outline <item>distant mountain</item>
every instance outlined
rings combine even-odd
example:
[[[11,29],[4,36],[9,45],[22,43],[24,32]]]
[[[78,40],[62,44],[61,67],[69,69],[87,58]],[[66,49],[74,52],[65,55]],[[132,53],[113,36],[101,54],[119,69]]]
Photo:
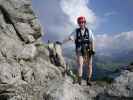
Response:
[[[118,51],[111,51],[107,53],[109,54],[105,53],[100,53],[99,51],[96,55],[96,56],[100,61],[105,62],[119,63],[128,64],[133,61],[133,50],[127,51],[122,50]]]
[[[94,63],[94,66],[98,68],[101,68],[107,70],[114,70],[121,66],[126,65],[133,61],[133,50],[131,50],[127,52],[126,52],[123,50],[119,51],[112,51],[104,52],[106,51],[100,52],[96,52],[96,54],[93,59]],[[76,56],[75,57],[75,52],[74,48],[65,48],[64,52],[64,56],[68,58],[69,59],[74,60]]]

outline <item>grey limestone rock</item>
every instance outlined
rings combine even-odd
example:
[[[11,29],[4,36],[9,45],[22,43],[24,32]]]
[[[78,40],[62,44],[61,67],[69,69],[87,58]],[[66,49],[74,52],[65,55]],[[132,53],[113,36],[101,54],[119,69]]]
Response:
[[[77,84],[72,84],[72,80],[69,76],[63,77],[62,72],[66,70],[66,63],[62,54],[61,44],[57,43],[50,43],[47,45],[41,42],[41,37],[43,33],[42,29],[34,12],[31,5],[32,0],[0,0],[0,100],[133,100],[133,72],[127,71],[122,71],[119,76],[115,78],[114,82],[106,86],[106,85],[102,86],[98,84],[93,84],[91,87],[86,85],[84,80],[82,87]]]

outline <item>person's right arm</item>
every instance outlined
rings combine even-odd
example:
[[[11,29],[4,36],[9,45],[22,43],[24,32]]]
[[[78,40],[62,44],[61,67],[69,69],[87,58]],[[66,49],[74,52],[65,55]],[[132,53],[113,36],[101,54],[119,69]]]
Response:
[[[63,44],[69,41],[74,41],[75,39],[75,31],[73,31],[70,35],[63,40]]]
[[[71,40],[70,37],[68,37],[64,39],[62,43],[64,44],[65,43]]]

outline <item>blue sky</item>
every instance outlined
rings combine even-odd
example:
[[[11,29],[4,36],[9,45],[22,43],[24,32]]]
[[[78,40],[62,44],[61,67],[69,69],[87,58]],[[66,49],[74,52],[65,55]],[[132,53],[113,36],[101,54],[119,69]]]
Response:
[[[100,20],[100,25],[95,29],[95,33],[98,34],[106,33],[107,34],[114,34],[118,33],[125,32],[133,30],[133,19],[132,21],[133,15],[133,0],[90,0],[88,6],[88,7],[92,9],[92,10],[95,14]],[[43,24],[44,26],[45,20],[42,19],[45,18],[45,17],[47,13],[43,13],[46,12],[43,5],[45,5],[46,2],[48,2],[48,0],[33,0],[33,5],[34,9],[38,12],[38,15],[41,20],[41,24]],[[47,5],[52,7],[54,4],[54,2],[50,4],[52,5]],[[56,12],[56,8],[55,6],[55,10]],[[49,8],[49,12],[50,14],[50,10]],[[61,12],[61,9],[60,11],[57,12]],[[59,10],[58,7],[57,10]],[[57,19],[52,19],[55,20]]]
[[[103,22],[101,23],[100,28],[99,26],[96,30],[96,33],[104,33],[111,34],[125,32],[133,30],[133,10],[132,12],[133,8],[133,0],[90,0],[90,5],[91,9],[95,12],[95,14],[101,18],[103,18]]]
[[[132,21],[133,15],[133,0],[32,0],[33,4],[34,11],[35,11],[41,24],[44,29],[45,34],[43,38],[44,41],[51,40],[55,41],[56,40],[62,41],[65,37],[66,37],[73,31],[75,27],[77,27],[75,24],[76,17],[80,15],[85,15],[87,19],[89,27],[93,29],[96,43],[96,50],[101,52],[106,53],[102,51],[106,51],[110,53],[110,51],[114,52],[119,52],[119,50],[123,50],[126,52],[132,50],[133,50],[133,42],[132,44],[133,36],[133,19]]]

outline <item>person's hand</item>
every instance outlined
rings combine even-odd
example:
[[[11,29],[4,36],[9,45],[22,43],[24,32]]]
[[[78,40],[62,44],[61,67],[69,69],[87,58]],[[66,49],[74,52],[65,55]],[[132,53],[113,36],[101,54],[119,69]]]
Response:
[[[62,42],[58,41],[57,41],[55,43],[60,45],[64,44]]]
[[[95,55],[95,51],[94,50],[90,50],[90,54]]]

